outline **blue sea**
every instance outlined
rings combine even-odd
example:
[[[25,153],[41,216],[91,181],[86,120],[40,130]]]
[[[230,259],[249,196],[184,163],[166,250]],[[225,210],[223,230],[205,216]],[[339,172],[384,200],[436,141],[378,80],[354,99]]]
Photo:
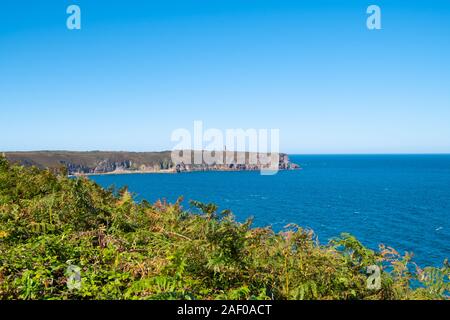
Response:
[[[138,200],[146,199],[151,202],[164,198],[173,203],[183,195],[185,207],[189,209],[188,200],[217,203],[221,209],[231,209],[240,222],[252,215],[256,227],[270,225],[278,231],[291,222],[314,231],[322,244],[344,232],[352,233],[365,245],[375,249],[381,244],[393,247],[402,254],[406,251],[414,253],[414,261],[423,266],[428,265],[440,266],[445,258],[450,258],[450,155],[290,155],[291,161],[302,166],[302,170],[280,172],[273,176],[264,176],[256,172],[200,172],[177,174],[135,174],[92,176],[93,180],[105,187],[113,185],[117,187],[128,186]]]

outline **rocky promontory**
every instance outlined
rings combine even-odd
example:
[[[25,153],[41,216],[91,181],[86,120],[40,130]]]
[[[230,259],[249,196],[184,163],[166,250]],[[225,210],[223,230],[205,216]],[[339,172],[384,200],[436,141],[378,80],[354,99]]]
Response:
[[[158,152],[116,152],[94,151],[84,152],[62,151],[38,151],[34,152],[6,152],[4,154],[9,161],[28,166],[35,166],[43,169],[47,168],[54,169],[66,168],[69,175],[75,175],[123,173],[174,173],[198,171],[239,171],[260,170],[265,167],[259,160],[260,154],[245,152],[233,152],[227,151],[223,153],[223,157],[224,161],[216,163],[208,164],[203,161],[199,164],[194,164],[195,153],[203,151],[184,151],[190,153],[192,161],[180,161],[174,162],[171,157],[172,152],[168,151]],[[279,153],[278,170],[293,170],[301,168],[296,164],[291,163],[287,154]],[[254,162],[255,157],[258,161]]]

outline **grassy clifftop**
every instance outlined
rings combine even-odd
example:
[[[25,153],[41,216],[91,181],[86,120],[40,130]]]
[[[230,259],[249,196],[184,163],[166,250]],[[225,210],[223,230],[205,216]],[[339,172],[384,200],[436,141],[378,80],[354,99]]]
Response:
[[[119,167],[128,170],[138,170],[143,166],[149,168],[168,168],[170,163],[171,151],[157,152],[118,152],[96,151],[84,152],[62,151],[34,151],[32,152],[8,152],[5,154],[7,159],[11,162],[19,163],[23,165],[33,165],[42,169],[49,168],[57,168],[66,167],[70,173],[93,173],[97,170],[101,172],[111,172]]]
[[[127,190],[113,191],[104,189],[85,178],[70,179],[46,170],[9,164],[5,159],[0,158],[0,299],[270,299],[445,299],[449,289],[448,279],[450,270],[447,264],[440,269],[415,267],[409,255],[400,256],[393,249],[381,247],[378,252],[367,249],[353,237],[345,234],[326,245],[319,245],[311,232],[292,225],[276,235],[270,228],[251,228],[251,222],[237,223],[229,211],[218,212],[214,204],[192,203],[198,213],[187,212],[178,204],[135,202]],[[369,289],[366,270],[371,264],[382,268],[379,289]],[[416,289],[410,288],[411,280],[421,285]],[[79,277],[73,277],[72,270],[79,272]]]

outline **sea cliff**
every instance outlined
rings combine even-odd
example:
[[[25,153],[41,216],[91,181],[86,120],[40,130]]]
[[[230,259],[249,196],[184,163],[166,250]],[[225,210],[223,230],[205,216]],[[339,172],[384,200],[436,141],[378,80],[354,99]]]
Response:
[[[195,154],[203,151],[195,151],[187,150],[186,152],[190,153],[190,161],[173,161],[171,155],[171,151],[155,152],[116,152],[94,151],[85,152],[57,151],[15,152],[10,152],[4,153],[5,157],[11,162],[27,166],[35,166],[41,169],[49,168],[54,169],[66,168],[69,175],[108,174],[133,173],[174,173],[198,171],[243,171],[260,170],[265,167],[259,160],[260,154],[245,152],[223,152],[223,157],[224,161],[208,164],[203,161],[199,164],[194,164]],[[290,162],[288,155],[280,152],[278,167],[279,170],[291,170],[300,169],[299,165]],[[256,163],[250,159],[257,159]]]

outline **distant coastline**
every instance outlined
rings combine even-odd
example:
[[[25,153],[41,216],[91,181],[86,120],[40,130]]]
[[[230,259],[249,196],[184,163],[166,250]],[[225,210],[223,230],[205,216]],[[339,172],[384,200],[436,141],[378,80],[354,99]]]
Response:
[[[176,174],[177,172],[173,170],[167,169],[169,170],[157,170],[153,171],[139,170],[117,170],[109,172],[95,173],[69,173],[69,176],[73,177],[84,176],[92,176],[111,175],[115,175],[136,174]]]
[[[261,170],[266,167],[259,160],[262,155],[257,153],[241,152],[223,151],[223,158],[228,160],[224,163],[220,163],[208,164],[204,162],[200,164],[189,164],[194,162],[195,155],[201,151],[183,150],[189,159],[189,154],[192,161],[173,163],[171,156],[171,151],[153,152],[119,152],[97,151],[76,152],[70,151],[44,151],[22,152],[9,152],[3,153],[8,161],[26,166],[35,166],[41,169],[48,169],[57,170],[66,169],[69,176],[105,175],[136,174],[150,174],[154,173],[165,174],[169,174],[187,172],[210,171],[254,171]],[[300,166],[290,161],[288,155],[284,153],[279,153],[278,170],[293,170],[300,169]],[[249,159],[258,159],[257,164]]]

